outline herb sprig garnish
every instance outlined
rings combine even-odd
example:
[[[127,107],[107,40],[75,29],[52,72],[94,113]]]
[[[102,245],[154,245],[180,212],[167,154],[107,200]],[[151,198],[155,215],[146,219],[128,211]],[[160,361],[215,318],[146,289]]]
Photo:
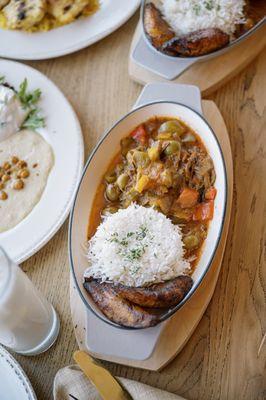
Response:
[[[27,118],[24,123],[23,122],[22,128],[26,128],[35,130],[41,127],[44,127],[45,125],[45,118],[40,115],[39,114],[39,110],[36,108],[35,108],[31,110]]]
[[[32,91],[28,91],[28,80],[25,78],[21,84],[20,83],[19,89],[16,93],[24,109],[29,111],[27,117],[20,128],[26,128],[34,130],[41,128],[45,126],[45,121],[44,117],[40,115],[40,109],[36,106],[41,97],[41,91],[39,88]],[[0,75],[0,83],[10,87],[5,81],[5,77]]]
[[[35,107],[40,99],[41,95],[41,89],[36,89],[33,91],[28,91],[28,82],[26,78],[20,85],[17,94],[22,104],[25,109],[30,109],[28,116],[24,122],[21,128],[27,128],[35,130],[45,126],[45,122],[44,117],[40,116],[40,108]]]
[[[35,90],[31,92],[27,90],[28,88],[28,82],[26,78],[25,78],[23,82],[20,85],[17,94],[24,108],[29,108],[36,104],[39,100],[41,96],[41,90],[39,89],[35,89]]]

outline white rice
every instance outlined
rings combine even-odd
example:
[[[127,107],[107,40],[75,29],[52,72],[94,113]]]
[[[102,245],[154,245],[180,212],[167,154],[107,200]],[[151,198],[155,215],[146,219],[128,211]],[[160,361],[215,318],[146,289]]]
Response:
[[[183,274],[189,270],[190,266],[188,261],[184,260],[184,254],[182,238],[180,228],[172,223],[169,219],[152,208],[147,208],[133,204],[126,209],[121,209],[117,213],[107,216],[99,226],[95,234],[89,242],[87,255],[90,266],[85,273],[85,277],[91,277],[105,281],[118,282],[128,286],[143,286],[150,283],[156,283],[171,279]]]
[[[200,29],[211,28],[218,28],[230,35],[234,33],[236,28],[236,24],[244,22],[244,15],[243,11],[245,3],[245,0],[161,0],[161,4],[160,8],[166,20],[179,37]]]

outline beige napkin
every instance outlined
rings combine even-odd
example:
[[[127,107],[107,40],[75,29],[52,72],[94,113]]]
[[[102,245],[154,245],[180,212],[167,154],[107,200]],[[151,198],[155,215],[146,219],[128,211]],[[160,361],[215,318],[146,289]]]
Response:
[[[79,400],[101,400],[101,398],[96,390],[89,380],[77,366],[73,365],[64,368],[58,371],[55,378],[54,385],[54,400],[71,400],[70,393]],[[185,400],[181,397],[149,386],[141,383],[123,378],[117,378],[120,382],[127,390],[130,393],[134,400]]]

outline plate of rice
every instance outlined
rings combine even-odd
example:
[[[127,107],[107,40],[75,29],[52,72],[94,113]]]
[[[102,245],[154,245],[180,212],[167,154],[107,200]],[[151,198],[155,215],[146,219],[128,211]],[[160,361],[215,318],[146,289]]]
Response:
[[[52,0],[0,0],[0,32],[1,36],[0,47],[0,56],[7,58],[25,60],[39,60],[52,58],[69,54],[86,47],[100,40],[110,34],[121,26],[131,17],[140,5],[140,0],[132,0],[128,3],[121,0],[62,0],[58,1]]]

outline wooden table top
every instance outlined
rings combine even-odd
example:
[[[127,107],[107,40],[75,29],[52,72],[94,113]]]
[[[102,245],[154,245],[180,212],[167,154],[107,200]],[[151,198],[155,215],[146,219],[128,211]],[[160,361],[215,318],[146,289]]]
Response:
[[[265,232],[266,160],[266,143],[265,139],[266,119],[265,103],[266,83],[266,52],[259,55],[245,70],[209,98],[215,101],[223,115],[229,131],[233,154],[235,179],[233,208],[225,256],[214,296],[195,332],[185,347],[172,363],[160,372],[148,372],[113,364],[105,363],[112,373],[146,383],[181,395],[190,400],[215,400],[219,399],[234,400],[262,400],[266,398],[266,381],[265,370],[266,346],[261,344],[266,331],[265,284],[266,272],[263,236]],[[109,37],[90,47],[75,54],[52,60],[28,63],[50,77],[65,94],[77,113],[83,129],[86,158],[106,128],[131,108],[141,90],[141,86],[131,81],[128,75],[128,51],[137,20],[136,14],[131,20]],[[73,362],[72,355],[77,348],[70,314],[69,299],[69,267],[67,245],[67,221],[51,241],[40,252],[21,265],[36,285],[54,305],[60,315],[61,327],[59,338],[55,345],[43,355],[29,358],[15,355],[29,377],[39,400],[52,399],[53,378],[58,369]]]

